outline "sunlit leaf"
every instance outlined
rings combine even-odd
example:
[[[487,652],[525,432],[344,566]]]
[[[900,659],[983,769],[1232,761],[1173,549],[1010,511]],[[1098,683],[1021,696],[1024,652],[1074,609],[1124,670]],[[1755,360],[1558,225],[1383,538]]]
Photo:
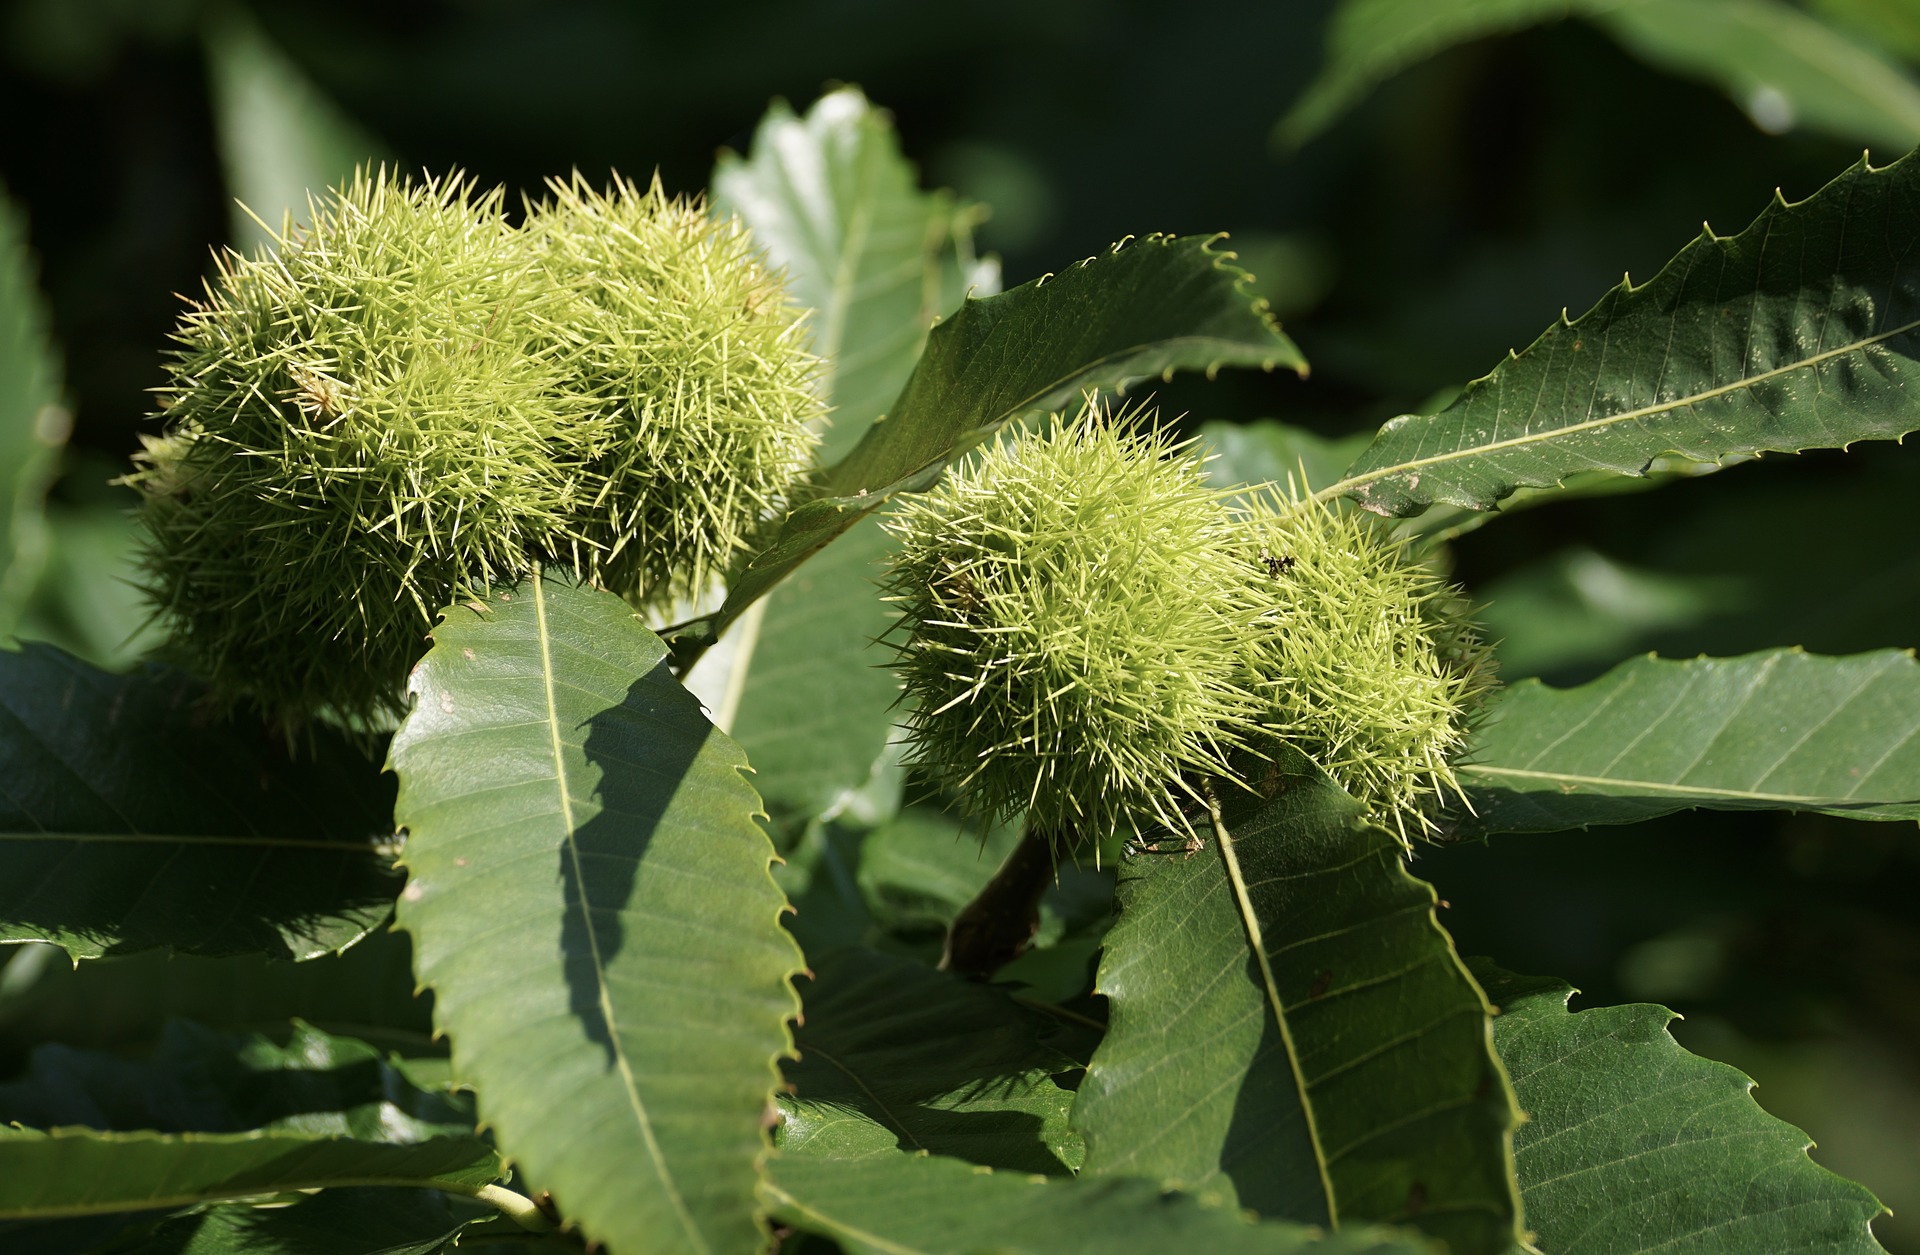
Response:
[[[1492,1052],[1486,1004],[1433,916],[1433,889],[1408,874],[1395,837],[1360,820],[1360,805],[1300,759],[1264,783],[1272,796],[1232,795],[1207,850],[1137,855],[1121,873],[1118,919],[1106,938],[1097,987],[1110,1000],[1109,1028],[1079,1089],[1072,1121],[1088,1142],[1084,1177],[1119,1174],[1157,1179],[1279,1219],[1335,1225],[1375,1222],[1415,1225],[1459,1250],[1499,1250],[1517,1237],[1518,1203],[1511,1182],[1512,1094]]]
[[[1559,1255],[1641,1255],[1678,1250],[1737,1255],[1769,1250],[1871,1255],[1881,1251],[1867,1225],[1883,1209],[1869,1191],[1811,1162],[1807,1135],[1764,1112],[1751,1096],[1752,1082],[1731,1067],[1689,1054],[1667,1033],[1673,1012],[1647,1004],[1568,1011],[1571,986],[1476,965],[1476,973],[1503,1011],[1494,1024],[1495,1042],[1529,1118],[1514,1137],[1527,1221],[1541,1250]]]
[[[1666,453],[1707,465],[1760,452],[1844,447],[1858,440],[1897,438],[1920,427],[1920,401],[1906,383],[1920,345],[1920,261],[1906,243],[1920,228],[1920,161],[1905,158],[1879,170],[1861,162],[1804,202],[1777,201],[1738,236],[1703,234],[1642,286],[1618,286],[1587,314],[1549,328],[1535,343],[1468,387],[1459,400],[1437,415],[1395,418],[1328,495],[1345,494],[1389,517],[1415,514],[1437,501],[1484,511],[1519,487],[1547,487],[1587,470],[1639,476]]]
[[[394,739],[390,762],[401,780],[396,816],[409,832],[398,921],[413,937],[418,975],[435,993],[435,1021],[452,1039],[456,1072],[479,1089],[481,1113],[508,1152],[591,1239],[660,1253],[752,1250],[762,1241],[751,1200],[763,1126],[797,1001],[788,982],[801,957],[778,921],[785,902],[767,872],[773,849],[753,818],[759,807],[737,748],[711,726],[667,669],[664,646],[617,596],[538,575],[489,601],[449,609],[412,681],[415,709]]]
[[[1596,681],[1570,689],[1554,689],[1532,680],[1499,693],[1461,774],[1474,810],[1456,821],[1462,835],[1561,830],[1593,824],[1629,823],[1690,808],[1814,811],[1862,819],[1920,819],[1920,666],[1910,652],[1888,650],[1840,658],[1820,657],[1789,648],[1728,659],[1665,660],[1648,656],[1623,663]]]

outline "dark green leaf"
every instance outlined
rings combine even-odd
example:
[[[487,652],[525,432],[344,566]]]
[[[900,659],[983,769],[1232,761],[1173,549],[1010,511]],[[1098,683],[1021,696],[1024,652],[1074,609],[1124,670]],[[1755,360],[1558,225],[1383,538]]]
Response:
[[[1920,88],[1883,55],[1779,0],[1658,0],[1654,4],[1615,0],[1345,0],[1330,21],[1324,70],[1275,129],[1279,142],[1296,147],[1315,137],[1383,80],[1452,46],[1574,16],[1591,19],[1637,56],[1660,69],[1718,86],[1764,130],[1775,133],[1803,126],[1845,138],[1885,144],[1900,152],[1920,140]]]
[[[1700,79],[1720,87],[1763,130],[1773,134],[1804,127],[1846,140],[1872,143],[1895,155],[1920,143],[1920,88],[1904,70],[1869,45],[1861,44],[1801,10],[1778,0],[1662,0],[1653,4],[1621,4],[1595,14],[1595,22],[1641,60],[1678,75]]]
[[[754,765],[754,783],[773,819],[786,828],[840,813],[853,795],[894,770],[898,751],[890,749],[899,684],[885,664],[892,652],[873,643],[893,621],[876,585],[881,559],[893,548],[889,535],[870,520],[783,582],[736,624],[726,642],[740,641],[725,662],[725,688],[718,704],[711,702],[717,724],[728,730]],[[697,689],[699,672],[688,680]]]
[[[0,654],[0,867],[0,941],[48,940],[81,958],[164,946],[204,955],[257,953],[304,959],[346,947],[387,917],[398,884],[389,850],[391,786],[371,761],[338,735],[317,729],[297,754],[259,725],[218,721],[205,712],[201,687],[177,673],[153,667],[126,677],[104,673],[44,645]]]
[[[350,1038],[333,1037],[298,1021],[286,1046],[262,1036],[222,1033],[178,1019],[169,1024],[158,1048],[147,1058],[127,1059],[115,1053],[48,1044],[35,1049],[25,1075],[0,1085],[0,1124],[14,1123],[42,1130],[78,1125],[119,1132],[232,1133],[260,1129],[278,1133],[413,1145],[438,1138],[474,1138],[471,1105],[464,1096],[423,1090],[375,1048]]]
[[[1556,831],[1598,823],[1618,825],[1691,808],[1815,811],[1860,819],[1920,819],[1920,667],[1910,652],[1887,650],[1840,658],[1819,657],[1792,648],[1727,659],[1666,660],[1647,656],[1623,663],[1598,680],[1572,689],[1553,689],[1535,680],[1512,686],[1495,697],[1468,762],[1458,769],[1476,813],[1459,817],[1458,830],[1467,836],[1512,831]]]
[[[990,1167],[1058,1175],[1079,1167],[1080,1141],[1066,1127],[1072,1094],[1054,1083],[1051,1076],[1077,1066],[1044,1042],[1050,1026],[1043,1018],[1012,1003],[1003,992],[907,960],[863,950],[844,950],[815,963],[815,981],[803,987],[804,1021],[795,1038],[799,1059],[784,1070],[792,1093],[780,1100],[784,1119],[778,1146],[786,1153],[841,1158],[926,1150]]]
[[[44,564],[48,542],[43,515],[44,496],[55,469],[56,454],[67,434],[71,418],[60,405],[61,369],[49,338],[48,319],[39,294],[25,226],[4,188],[0,186],[0,643],[10,637]]]
[[[922,490],[935,481],[947,465],[1019,415],[1071,406],[1085,389],[1121,390],[1133,383],[1182,370],[1214,371],[1223,366],[1288,367],[1304,373],[1305,361],[1246,287],[1244,275],[1211,248],[1211,237],[1146,237],[1004,294],[970,301],[929,335],[925,353],[885,420],[870,430],[845,460],[824,473],[821,496],[792,510],[770,545],[733,579],[726,604],[703,631],[716,634],[794,568],[896,492]]]
[[[959,303],[955,292],[985,295],[997,288],[997,266],[975,262],[970,231],[980,212],[943,191],[920,192],[914,167],[903,157],[889,116],[871,105],[856,87],[827,92],[801,119],[783,102],[775,102],[761,121],[746,158],[723,151],[711,180],[715,208],[738,215],[787,278],[791,297],[811,312],[812,349],[826,362],[823,381],[833,417],[820,451],[824,462],[844,454],[897,396],[910,375],[932,325]]]
[[[419,1090],[369,1046],[301,1027],[288,1047],[218,1034],[180,1023],[151,1060],[127,1061],[110,1055],[51,1046],[36,1052],[27,1076],[0,1089],[0,1121],[31,1121],[44,1127],[0,1128],[0,1219],[48,1218],[167,1208],[290,1190],[377,1182],[473,1192],[499,1176],[497,1157],[475,1131],[464,1099]]]
[[[1503,1012],[1494,1022],[1495,1041],[1529,1119],[1514,1135],[1527,1221],[1541,1250],[1560,1255],[1617,1254],[1681,1250],[1746,1255],[1761,1251],[1879,1253],[1867,1223],[1883,1210],[1869,1191],[1814,1164],[1805,1153],[1811,1142],[1801,1131],[1765,1113],[1751,1098],[1752,1081],[1729,1066],[1689,1055],[1666,1031],[1673,1012],[1645,1004],[1568,1012],[1572,988],[1561,982],[1514,976],[1477,963],[1476,971]]]
[[[1343,0],[1329,19],[1323,70],[1275,128],[1275,139],[1294,148],[1312,139],[1387,78],[1450,47],[1606,7],[1619,0]]]
[[[450,1240],[466,1223],[449,1208],[447,1196],[433,1191],[346,1188],[330,1189],[288,1205],[265,1207],[226,1205],[166,1221],[142,1242],[116,1250],[115,1255],[434,1255],[451,1250]]]
[[[1437,415],[1395,418],[1329,495],[1348,494],[1382,515],[1410,515],[1438,502],[1485,510],[1519,487],[1550,487],[1583,470],[1638,476],[1665,453],[1708,464],[1759,452],[1843,447],[1858,440],[1895,438],[1920,427],[1920,400],[1904,379],[1920,346],[1920,262],[1908,245],[1920,226],[1920,161],[1907,158],[1876,171],[1862,162],[1807,200],[1791,205],[1778,198],[1746,231],[1728,238],[1705,232],[1644,285],[1622,284],[1580,319],[1550,327],[1533,345],[1469,386],[1458,401]]]
[[[1020,825],[996,825],[982,832],[980,824],[926,805],[908,807],[891,821],[871,831],[861,845],[856,882],[870,912],[886,927],[901,932],[944,932],[960,909],[978,893],[1020,841]]]
[[[898,394],[917,362],[929,328],[969,291],[981,296],[997,288],[997,268],[974,262],[970,234],[977,211],[944,192],[921,193],[913,167],[902,156],[890,120],[854,87],[825,94],[802,119],[777,102],[763,119],[746,159],[724,152],[712,178],[716,207],[739,215],[788,277],[790,293],[811,312],[812,348],[825,359],[822,383],[833,415],[820,450],[823,461],[844,455]],[[737,740],[755,767],[755,785],[774,820],[788,826],[833,812],[887,764],[897,686],[872,642],[890,623],[873,582],[892,542],[878,527],[867,526],[768,595],[688,679],[698,693],[713,687],[715,722]]]
[[[761,1241],[752,1203],[755,1161],[767,1145],[762,1127],[797,1001],[789,982],[801,956],[778,922],[784,903],[767,872],[773,849],[752,816],[760,809],[737,747],[712,727],[666,667],[664,648],[617,596],[538,576],[487,603],[449,609],[412,681],[415,709],[394,739],[391,762],[401,781],[397,815],[409,834],[398,922],[413,935],[419,977],[434,990],[436,1023],[452,1038],[457,1073],[477,1086],[486,1123],[585,1235],[613,1246],[661,1252],[750,1250]]]
[[[185,1206],[284,1191],[381,1182],[390,1186],[428,1187],[473,1193],[498,1176],[498,1166],[486,1144],[470,1139],[439,1139],[415,1145],[362,1142],[346,1138],[271,1132],[171,1135],[153,1132],[100,1132],[80,1127],[51,1130],[0,1129],[0,1219],[68,1217]]]
[[[287,1035],[289,1019],[299,1017],[328,1032],[350,1036],[411,1055],[436,1054],[442,1048],[431,1042],[430,997],[415,996],[410,947],[404,934],[380,928],[345,951],[294,964],[252,956],[198,958],[155,951],[73,965],[54,947],[36,947],[14,956],[0,989],[0,1075],[9,1071],[10,1057],[39,1042],[119,1049],[153,1045],[168,1018],[183,1017],[216,1028],[260,1032],[279,1040]],[[32,952],[37,971],[32,977],[18,967]]]
[[[1414,1237],[1360,1229],[1331,1235],[1311,1227],[1278,1223],[1250,1224],[1228,1208],[1206,1206],[1186,1196],[1162,1192],[1149,1181],[1123,1177],[1065,1180],[993,1172],[947,1158],[891,1154],[844,1160],[780,1157],[770,1164],[763,1192],[777,1220],[804,1231],[834,1238],[849,1255],[954,1255],[990,1251],[1000,1255],[1049,1255],[1061,1251],[1099,1251],[1107,1255],[1157,1255],[1178,1251],[1203,1251],[1210,1255],[1362,1255],[1435,1255],[1437,1249]]]
[[[1107,936],[1097,988],[1109,997],[1109,1029],[1080,1088],[1072,1121],[1088,1142],[1085,1175],[1141,1174],[1207,1195],[1220,1195],[1269,1217],[1331,1225],[1377,1222],[1414,1224],[1460,1251],[1501,1251],[1516,1238],[1517,1202],[1511,1181],[1512,1097],[1491,1047],[1486,1005],[1435,919],[1433,889],[1409,875],[1394,837],[1361,821],[1359,805],[1297,758],[1263,785],[1271,798],[1235,794],[1208,850],[1135,856],[1121,874],[1118,919]]]

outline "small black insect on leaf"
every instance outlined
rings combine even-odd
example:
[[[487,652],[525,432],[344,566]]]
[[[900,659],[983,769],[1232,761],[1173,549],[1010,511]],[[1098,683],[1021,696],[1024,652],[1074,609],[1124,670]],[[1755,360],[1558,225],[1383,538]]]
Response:
[[[1271,578],[1278,578],[1287,573],[1296,564],[1296,559],[1291,556],[1275,556],[1262,552],[1260,559]]]

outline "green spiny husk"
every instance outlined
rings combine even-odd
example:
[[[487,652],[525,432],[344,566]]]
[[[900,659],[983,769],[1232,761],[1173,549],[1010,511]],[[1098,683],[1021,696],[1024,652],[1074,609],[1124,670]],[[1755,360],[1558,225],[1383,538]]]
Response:
[[[204,296],[183,318],[162,396],[166,432],[141,455],[129,480],[142,494],[146,591],[171,633],[170,649],[229,705],[252,704],[289,723],[311,716],[376,725],[404,712],[404,681],[441,606],[555,561],[651,607],[705,584],[800,471],[819,406],[808,389],[815,366],[795,339],[794,313],[735,225],[709,222],[699,206],[621,185],[600,197],[575,184],[526,230],[507,224],[498,191],[480,195],[459,175],[417,184],[364,172],[311,207],[311,223],[250,257],[224,253]],[[713,299],[647,325],[640,310],[678,307],[703,290]],[[753,414],[772,434],[740,435]]]
[[[549,279],[569,299],[537,311],[538,337],[563,362],[572,386],[605,425],[585,455],[597,491],[578,521],[608,586],[646,608],[664,608],[678,598],[700,595],[747,543],[759,523],[775,511],[818,440],[813,423],[824,414],[816,385],[818,362],[800,349],[799,319],[780,282],[760,261],[743,226],[711,219],[699,201],[666,197],[657,179],[645,192],[617,177],[610,193],[598,192],[578,176],[550,182],[551,201],[532,210],[525,234]]]
[[[1414,557],[1385,524],[1369,515],[1302,497],[1295,501],[1273,489],[1250,500],[1243,543],[1256,599],[1268,607],[1269,627],[1250,636],[1255,673],[1274,695],[1268,726],[1299,748],[1401,837],[1432,831],[1432,814],[1453,797],[1465,797],[1450,765],[1465,750],[1474,718],[1495,682],[1492,654],[1471,620],[1463,593]]]
[[[907,630],[894,664],[907,693],[910,758],[965,800],[973,811],[999,820],[1024,810],[1029,824],[1063,842],[1158,826],[1191,830],[1179,799],[1187,776],[1224,773],[1226,753],[1266,708],[1262,697],[1245,683],[1244,641],[1259,611],[1249,603],[1234,523],[1220,493],[1206,487],[1199,462],[1162,430],[1143,430],[1125,418],[1109,422],[1091,405],[1078,419],[1003,439],[927,494],[907,499],[887,524],[903,543],[885,583]]]

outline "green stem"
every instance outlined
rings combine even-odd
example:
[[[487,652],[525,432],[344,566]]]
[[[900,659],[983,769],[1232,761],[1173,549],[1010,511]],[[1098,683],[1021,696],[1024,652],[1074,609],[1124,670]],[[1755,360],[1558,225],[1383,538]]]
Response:
[[[1020,842],[985,887],[958,914],[951,924],[939,968],[983,981],[1027,949],[1039,925],[1039,902],[1056,878],[1055,844],[1052,835],[1029,824]]]
[[[531,1199],[517,1192],[498,1185],[489,1184],[470,1191],[460,1191],[493,1207],[525,1231],[532,1233],[551,1232],[556,1226],[555,1219]]]

